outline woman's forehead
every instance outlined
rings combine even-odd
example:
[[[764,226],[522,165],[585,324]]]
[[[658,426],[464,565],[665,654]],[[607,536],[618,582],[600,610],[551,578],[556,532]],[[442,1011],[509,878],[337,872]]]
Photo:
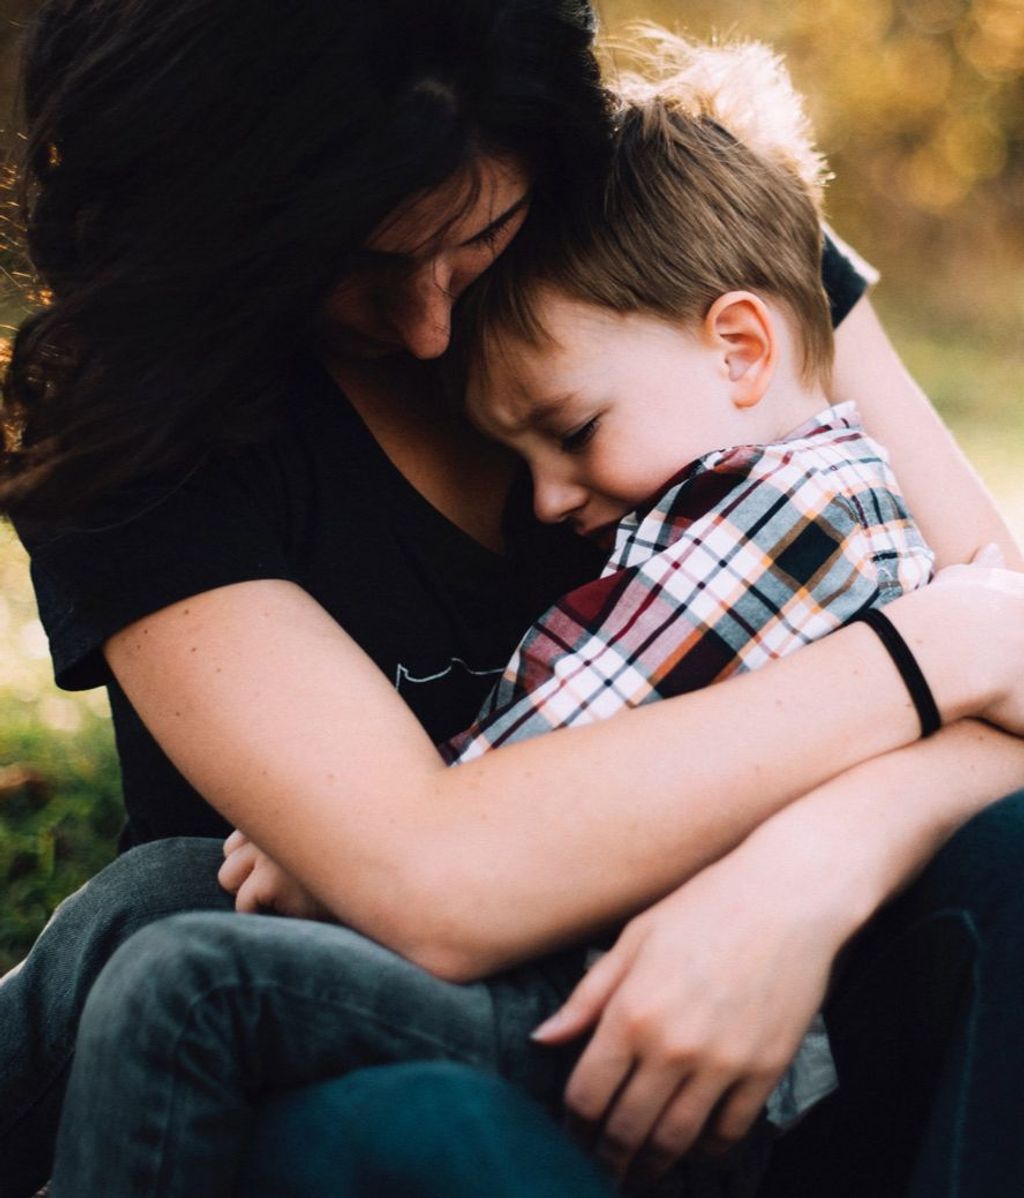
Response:
[[[378,254],[406,257],[419,257],[473,243],[520,210],[527,202],[531,180],[525,166],[515,157],[486,156],[479,158],[470,166],[435,188],[412,196],[374,229],[364,247]]]

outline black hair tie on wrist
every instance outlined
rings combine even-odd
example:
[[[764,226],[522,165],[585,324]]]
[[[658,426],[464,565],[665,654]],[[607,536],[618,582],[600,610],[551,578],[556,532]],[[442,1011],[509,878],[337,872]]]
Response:
[[[910,648],[887,616],[879,608],[868,608],[857,613],[847,624],[863,622],[873,629],[883,643],[906,686],[919,717],[922,738],[929,737],[942,727],[941,717],[933,695],[927,681]]]

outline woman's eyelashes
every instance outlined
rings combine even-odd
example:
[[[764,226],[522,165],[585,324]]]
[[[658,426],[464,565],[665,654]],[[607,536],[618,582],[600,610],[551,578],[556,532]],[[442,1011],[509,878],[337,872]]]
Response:
[[[529,195],[525,195],[495,221],[465,243],[468,248],[481,246],[491,249],[495,255],[501,252],[519,229],[526,215],[529,205]]]
[[[490,227],[478,234],[467,244],[467,248],[481,248],[489,250],[496,255],[499,245],[504,249],[504,243],[510,239],[507,234],[505,225]]]
[[[585,423],[568,433],[560,436],[560,445],[562,450],[567,453],[577,453],[581,451],[588,445],[597,429],[599,422],[598,417],[593,417]]]

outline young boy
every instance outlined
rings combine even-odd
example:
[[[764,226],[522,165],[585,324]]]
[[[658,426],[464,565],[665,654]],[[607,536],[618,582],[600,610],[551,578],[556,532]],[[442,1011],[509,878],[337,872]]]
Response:
[[[458,347],[470,416],[479,427],[523,456],[532,470],[536,514],[610,543],[611,554],[600,579],[561,598],[528,632],[472,727],[444,748],[449,761],[467,761],[492,747],[700,687],[781,656],[931,578],[932,556],[909,516],[883,449],[864,434],[851,404],[830,408],[831,322],[821,282],[820,163],[805,138],[798,103],[759,47],[694,50],[691,64],[666,84],[637,86],[622,110],[609,184],[574,228],[540,241],[525,234],[490,271],[462,313]],[[736,85],[773,111],[775,141],[759,150],[723,124]]]

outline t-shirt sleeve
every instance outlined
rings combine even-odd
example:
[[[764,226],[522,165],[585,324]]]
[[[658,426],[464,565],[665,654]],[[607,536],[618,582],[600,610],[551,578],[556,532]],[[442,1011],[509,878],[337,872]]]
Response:
[[[879,275],[877,270],[837,236],[833,230],[826,225],[822,261],[822,281],[828,297],[833,327],[838,327],[867,290],[878,282]]]
[[[208,465],[175,482],[136,484],[107,500],[80,522],[57,527],[19,520],[15,526],[30,554],[32,576],[41,620],[48,635],[56,680],[66,690],[84,689],[105,684],[110,678],[101,650],[108,637],[138,619],[185,598],[229,584],[264,578],[294,579],[272,469],[257,469],[252,454],[242,453],[237,461]]]

